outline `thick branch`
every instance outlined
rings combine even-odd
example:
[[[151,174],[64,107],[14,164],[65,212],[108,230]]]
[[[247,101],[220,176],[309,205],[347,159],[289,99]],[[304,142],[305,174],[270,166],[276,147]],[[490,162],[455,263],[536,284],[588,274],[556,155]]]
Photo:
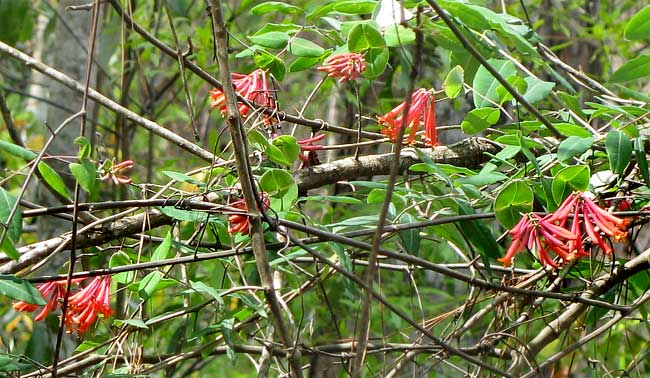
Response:
[[[389,154],[363,156],[356,160],[352,157],[300,170],[294,173],[294,177],[301,192],[341,181],[379,175],[387,175],[390,170],[390,165],[395,155],[389,152]],[[488,140],[480,138],[470,138],[450,146],[440,146],[430,149],[421,149],[422,153],[437,163],[442,163],[471,168],[479,167],[489,159],[486,153],[494,154],[501,150],[498,146]],[[401,153],[401,160],[400,173],[404,173],[411,165],[421,162],[415,149],[404,149]]]

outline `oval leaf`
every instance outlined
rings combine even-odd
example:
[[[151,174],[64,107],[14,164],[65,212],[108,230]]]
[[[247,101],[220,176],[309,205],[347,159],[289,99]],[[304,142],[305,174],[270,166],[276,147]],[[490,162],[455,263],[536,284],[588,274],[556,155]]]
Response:
[[[497,89],[500,85],[499,81],[493,77],[485,67],[481,66],[477,71],[473,81],[473,88],[476,93],[474,95],[474,103],[476,108],[495,106],[494,104],[499,102],[499,96],[497,93]],[[487,61],[501,76],[506,78],[511,76],[516,73],[515,65],[511,61],[495,59],[491,59]]]
[[[553,179],[552,186],[552,194],[556,203],[560,203],[574,191],[583,191],[587,189],[589,185],[590,171],[587,166],[571,166],[563,169],[558,172]]]
[[[646,6],[633,16],[628,22],[624,30],[624,35],[626,39],[631,40],[646,40],[650,39],[650,6]]]
[[[451,99],[455,98],[462,93],[464,81],[464,71],[463,66],[457,65],[448,73],[443,83],[443,87],[446,95]]]
[[[249,39],[254,43],[260,46],[270,48],[276,49],[280,49],[284,48],[287,44],[290,38],[288,34],[283,32],[274,31],[272,32],[250,36]]]
[[[260,15],[280,13],[291,14],[303,13],[302,9],[296,6],[285,3],[286,2],[269,1],[257,5],[251,8],[250,12],[254,15]]]
[[[617,130],[613,130],[608,133],[605,141],[605,145],[610,164],[610,170],[617,174],[621,174],[630,161],[632,154],[632,144],[629,138],[624,134]]]
[[[9,216],[13,208],[16,204],[17,198],[5,190],[4,188],[0,187],[0,223],[8,226],[7,231],[7,236],[9,240],[15,243],[19,241],[22,231],[22,214],[20,206],[14,214],[11,220],[9,220]],[[0,230],[0,234],[2,234],[1,228]]]
[[[523,213],[527,213],[531,211],[533,207],[534,195],[532,190],[525,182],[517,181],[509,184],[500,191],[495,200],[494,209],[497,220],[505,227],[509,229],[516,225],[521,218]]]
[[[275,211],[286,211],[292,207],[298,196],[298,188],[294,180],[292,175],[285,171],[280,169],[270,169],[264,173],[260,179],[260,186],[262,190],[269,194],[270,198],[271,206]]]
[[[289,47],[289,51],[294,55],[301,57],[320,57],[325,51],[323,48],[311,41],[301,38],[294,38],[290,43]]]
[[[44,162],[40,161],[37,167],[43,179],[52,189],[65,198],[71,199],[64,182],[60,175],[52,168]]]
[[[573,157],[581,154],[588,150],[593,145],[594,139],[591,137],[584,138],[576,136],[571,136],[560,143],[557,153],[557,157],[560,161],[565,162]]]
[[[624,64],[617,70],[613,73],[609,81],[609,82],[613,83],[622,82],[628,81],[640,78],[650,75],[650,55],[642,55],[631,60]]]
[[[386,43],[380,33],[371,23],[366,22],[362,23],[359,23],[351,29],[348,35],[348,51],[353,52],[359,52],[367,50],[371,48],[376,48],[385,47]]]
[[[486,107],[484,108],[478,108],[470,111],[462,122],[461,127],[463,131],[468,134],[475,134],[483,131],[497,122],[500,116],[500,110],[495,108]]]
[[[0,275],[0,294],[4,295],[16,300],[37,305],[45,305],[46,303],[41,294],[32,284],[25,280],[11,275]]]

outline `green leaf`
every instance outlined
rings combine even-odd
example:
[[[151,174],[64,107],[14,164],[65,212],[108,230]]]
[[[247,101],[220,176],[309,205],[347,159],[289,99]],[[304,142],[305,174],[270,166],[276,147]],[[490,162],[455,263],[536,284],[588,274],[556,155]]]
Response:
[[[491,232],[490,228],[481,222],[473,220],[471,221],[463,221],[459,222],[457,227],[470,242],[478,251],[483,258],[484,262],[488,264],[487,258],[497,259],[497,258],[501,257],[501,249]],[[465,215],[476,214],[476,211],[469,205],[459,200],[458,205],[459,215]]]
[[[617,130],[613,130],[608,133],[605,142],[605,147],[609,158],[610,168],[615,174],[622,174],[631,159],[633,147],[629,138],[624,134]]]
[[[546,98],[550,94],[552,90],[555,86],[555,83],[551,82],[543,81],[535,77],[527,77],[524,79],[527,84],[527,88],[523,96],[525,100],[532,104],[540,101]]]
[[[462,122],[461,127],[464,133],[473,134],[481,132],[493,125],[499,120],[500,114],[500,110],[496,108],[485,107],[471,110]]]
[[[226,352],[228,358],[234,361],[236,356],[234,348],[235,346],[233,338],[234,334],[234,318],[229,318],[225,319],[221,322],[221,330],[227,347]]]
[[[253,56],[253,60],[257,67],[261,69],[268,69],[274,76],[278,81],[282,81],[285,78],[287,69],[283,61],[277,57],[271,54],[266,51],[260,49],[254,51]]]
[[[560,203],[574,191],[584,191],[589,187],[590,171],[587,166],[572,166],[564,168],[557,173],[553,179],[552,186],[552,191],[553,197],[556,203]]]
[[[483,7],[471,6],[469,4],[448,0],[439,0],[438,2],[442,8],[454,16],[460,19],[466,26],[482,31],[489,28],[490,24],[485,16],[486,12]]]
[[[650,55],[641,55],[624,64],[611,75],[609,82],[611,83],[615,83],[628,81],[644,77],[650,75]]]
[[[527,86],[527,82],[515,74],[507,78],[506,80],[510,85],[517,93],[522,94],[526,92]],[[499,103],[502,104],[508,101],[513,101],[514,97],[501,83],[497,87],[496,91],[499,99]]]
[[[562,141],[558,147],[557,153],[557,157],[559,161],[565,162],[575,156],[580,155],[588,150],[592,146],[594,141],[593,137],[584,138],[576,136],[572,136]]]
[[[283,135],[274,139],[271,146],[265,151],[271,161],[287,166],[291,166],[300,153],[300,147],[297,142],[295,137],[288,135]]]
[[[366,71],[362,75],[369,79],[373,79],[378,77],[384,72],[389,60],[389,48],[371,48],[364,54],[366,61],[367,67]]]
[[[36,305],[45,305],[46,303],[41,294],[33,285],[26,280],[10,275],[0,275],[0,294],[4,295],[12,299]]]
[[[639,171],[645,182],[646,186],[650,188],[650,173],[648,165],[647,157],[645,153],[644,143],[646,138],[637,138],[635,142],[635,155]]]
[[[111,255],[109,262],[109,267],[112,268],[123,266],[130,265],[132,262],[128,254],[123,251],[119,251]],[[127,284],[133,281],[135,277],[135,272],[131,271],[132,272],[123,272],[115,274],[112,277],[113,280],[119,283],[123,284]]]
[[[158,207],[159,210],[166,215],[177,220],[198,223],[204,223],[209,221],[214,222],[218,221],[216,217],[209,217],[208,213],[196,210],[186,210],[180,209],[170,206],[166,206],[164,207]]]
[[[323,48],[311,41],[301,38],[294,38],[289,45],[289,52],[296,56],[303,57],[318,57],[322,56],[325,51]]]
[[[291,174],[281,169],[269,169],[264,173],[260,179],[260,185],[263,191],[269,194],[270,198],[271,208],[278,212],[288,210],[292,207],[298,196],[298,188]]]
[[[34,369],[33,368],[33,364],[25,363],[23,357],[13,356],[5,354],[0,354],[0,372],[4,373],[15,372],[20,372]],[[16,375],[11,374],[7,374],[6,377],[11,377]]]
[[[179,172],[171,171],[164,170],[164,171],[160,172],[178,182],[184,182],[199,186],[205,186],[205,184],[185,174]]]
[[[60,175],[52,168],[44,162],[42,161],[38,164],[37,168],[43,179],[52,189],[62,196],[66,198],[71,199],[64,182]]]
[[[260,131],[256,129],[252,129],[248,134],[249,143],[255,148],[263,152],[267,149],[270,144],[266,136],[263,135]]]
[[[385,42],[388,47],[398,47],[402,46],[409,45],[415,42],[415,32],[411,29],[398,24],[394,24],[387,27],[384,32],[384,38]]]
[[[27,40],[31,37],[34,23],[30,0],[0,0],[0,40],[5,42],[10,45],[14,45],[18,42]]]
[[[508,178],[505,174],[498,172],[486,172],[475,175],[458,179],[458,182],[464,185],[484,186],[488,185],[492,185]]]
[[[217,289],[209,286],[202,282],[198,281],[190,281],[190,286],[194,291],[207,294],[217,301],[221,305],[225,304],[223,299],[221,295]]]
[[[17,202],[17,198],[5,190],[4,188],[0,187],[0,223],[7,226],[7,236],[11,242],[17,243],[20,239],[22,231],[22,212],[19,206],[9,222],[9,216],[13,208]],[[0,227],[0,235],[3,233]]]
[[[157,271],[152,271],[143,278],[140,282],[138,288],[138,292],[141,298],[145,300],[149,299],[153,293],[157,290],[158,284],[162,278],[160,273]]]
[[[420,232],[421,228],[413,228],[405,230],[399,232],[400,237],[408,253],[415,256],[419,255],[421,240]],[[416,222],[416,219],[408,213],[404,213],[400,218],[400,224],[407,224]]]
[[[36,158],[39,155],[25,148],[12,143],[6,141],[0,140],[0,148],[4,150],[8,153],[12,155],[23,159],[27,161],[30,161]]]
[[[624,30],[624,37],[629,40],[646,40],[650,39],[650,6],[646,6],[633,16],[628,22]]]
[[[0,250],[4,252],[10,258],[16,261],[20,260],[20,254],[16,249],[14,246],[14,242],[11,241],[9,237],[5,238],[0,246]]]
[[[520,181],[516,181],[510,183],[501,190],[495,199],[494,208],[495,214],[497,219],[505,228],[510,229],[518,223],[522,216],[522,213],[527,213],[533,210],[534,195],[532,189],[525,183]]]
[[[464,70],[462,66],[458,65],[449,71],[443,83],[443,87],[446,95],[451,99],[455,98],[462,93],[463,89],[464,79]]]
[[[499,96],[497,93],[497,88],[501,85],[483,65],[477,71],[473,81],[474,97],[474,103],[476,108],[487,107],[494,107],[499,101]],[[507,60],[491,59],[487,62],[503,77],[508,78],[516,73],[516,69],[514,63]]]
[[[355,15],[358,14],[368,14],[372,13],[374,9],[377,4],[377,2],[373,0],[352,0],[348,1],[344,1],[336,3],[333,7],[334,11],[339,13]]]
[[[249,40],[258,45],[263,47],[275,49],[280,49],[284,48],[287,44],[290,37],[287,33],[276,31],[271,32],[249,36]]]
[[[305,12],[299,7],[282,2],[273,1],[269,1],[257,5],[250,9],[250,13],[254,15],[263,15],[270,14],[275,16],[275,13],[294,14],[301,13]]]
[[[289,68],[289,72],[296,72],[308,69],[319,63],[322,59],[319,57],[299,57],[290,64]]]
[[[351,29],[348,35],[348,51],[353,52],[361,52],[373,48],[381,48],[386,46],[386,43],[377,28],[371,22],[363,22],[356,25]]]
[[[112,324],[113,326],[118,327],[125,325],[131,326],[137,328],[144,329],[148,329],[149,327],[148,326],[143,320],[139,319],[115,319]]]
[[[167,259],[169,257],[169,253],[171,249],[172,241],[172,237],[170,232],[167,233],[162,243],[159,244],[152,254],[151,261],[159,261]]]
[[[568,137],[572,136],[576,136],[585,138],[593,136],[591,132],[580,126],[571,123],[563,122],[555,123],[553,125],[559,132]]]
[[[92,153],[92,147],[90,143],[86,137],[82,136],[80,136],[75,139],[74,143],[79,146],[80,146],[80,149],[78,153],[78,158],[81,160],[90,158],[90,157]]]
[[[313,196],[312,195],[305,197],[299,197],[298,202],[304,201],[305,202],[327,202],[344,203],[356,205],[364,203],[363,202],[355,198],[350,197],[346,196]]]
[[[82,189],[93,196],[96,192],[98,187],[97,182],[97,172],[95,164],[84,158],[80,163],[70,163],[69,168],[71,172],[76,179]]]

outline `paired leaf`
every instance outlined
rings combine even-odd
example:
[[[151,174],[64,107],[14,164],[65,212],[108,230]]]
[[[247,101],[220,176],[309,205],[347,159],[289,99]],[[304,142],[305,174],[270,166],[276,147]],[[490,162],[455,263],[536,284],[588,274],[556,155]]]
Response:
[[[473,81],[474,97],[474,104],[476,108],[487,107],[492,107],[499,103],[499,96],[496,89],[501,85],[497,79],[482,65],[477,71]],[[514,63],[507,60],[491,59],[487,61],[500,75],[502,77],[508,78],[516,73],[516,69]]]
[[[379,30],[370,22],[361,22],[354,26],[350,31],[348,35],[348,50],[351,52],[361,52],[373,48],[381,48],[387,46]]]
[[[516,225],[522,217],[522,213],[527,213],[533,210],[534,195],[532,189],[525,183],[521,181],[516,181],[507,185],[500,191],[495,200],[494,207],[495,214],[497,219],[504,227],[509,229]]]
[[[590,171],[587,166],[571,166],[563,169],[558,172],[553,179],[552,186],[552,191],[553,197],[556,203],[560,203],[574,191],[584,191],[589,187]]]
[[[473,134],[481,132],[493,125],[499,120],[500,114],[500,110],[496,108],[486,107],[482,108],[477,108],[470,111],[462,122],[461,125],[462,130],[467,134]]]
[[[270,169],[264,173],[260,179],[260,186],[263,191],[269,194],[270,198],[271,208],[279,212],[289,210],[296,200],[298,196],[298,188],[294,180],[292,175],[285,171],[280,169]]]
[[[76,179],[82,189],[93,196],[96,193],[98,188],[97,175],[97,170],[95,165],[90,160],[85,159],[78,163],[70,163],[69,168],[71,172]]]

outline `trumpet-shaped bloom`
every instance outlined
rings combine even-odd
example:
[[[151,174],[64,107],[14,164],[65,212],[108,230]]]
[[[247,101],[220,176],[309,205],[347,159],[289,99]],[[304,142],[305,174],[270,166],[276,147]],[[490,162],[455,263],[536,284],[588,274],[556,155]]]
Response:
[[[510,265],[515,254],[522,251],[527,247],[531,251],[535,249],[542,264],[558,267],[548,254],[549,249],[561,257],[563,261],[590,255],[585,247],[584,240],[589,240],[591,245],[598,247],[606,254],[611,254],[613,249],[608,241],[609,237],[616,241],[622,241],[627,235],[626,229],[629,223],[627,219],[618,218],[595,203],[589,194],[574,192],[555,211],[542,218],[535,214],[526,214],[510,232],[512,243],[503,258],[499,259],[504,265]]]
[[[325,134],[321,134],[307,139],[296,141],[300,147],[300,153],[298,156],[302,162],[300,168],[306,168],[320,164],[320,161],[318,157],[317,151],[322,149],[324,146],[315,143],[320,141],[325,138]]]
[[[330,56],[325,62],[323,66],[316,68],[319,70],[327,73],[327,77],[338,78],[339,83],[349,80],[355,80],[367,68],[364,56],[359,53],[343,53]]]
[[[246,235],[249,233],[249,222],[248,215],[236,213],[228,216],[228,232],[232,235],[239,233]],[[235,201],[229,204],[229,206],[244,211],[244,212],[248,210],[244,199]],[[269,198],[267,194],[263,192],[261,195],[264,208],[269,209],[270,205]]]
[[[56,309],[56,308],[62,301],[66,291],[66,286],[67,280],[59,280],[42,283],[36,286],[37,289],[47,302],[41,310],[34,318],[35,321],[40,321],[46,318],[48,314]],[[13,304],[13,308],[17,311],[32,312],[38,309],[39,305],[32,304],[22,301],[18,301]],[[73,282],[80,280],[73,280]]]
[[[570,249],[569,243],[579,238],[579,236],[564,228],[554,224],[546,217],[543,218],[536,214],[532,213],[523,216],[519,222],[510,232],[512,239],[512,243],[503,258],[497,260],[507,266],[511,264],[515,255],[527,248],[531,251],[535,251],[542,265],[557,268],[558,266],[549,253],[550,250],[560,257],[565,262],[570,260],[574,257]]]
[[[105,317],[111,316],[112,312],[110,305],[110,294],[111,276],[98,277],[93,278],[90,284],[70,297],[68,303],[68,310],[66,314],[65,321],[68,334],[73,332],[84,333],[96,319],[98,314],[102,314]]]
[[[273,109],[277,109],[275,100],[271,93],[268,80],[267,81],[266,71],[258,69],[247,75],[231,73],[234,89],[240,96],[253,103]],[[226,104],[225,95],[221,89],[214,88],[209,92],[211,105],[212,108],[219,108],[222,116],[226,114]],[[238,103],[239,111],[241,116],[245,118],[250,110],[249,106],[243,103]],[[268,125],[277,123],[277,118],[267,115],[264,122]]]
[[[112,180],[116,185],[123,184],[130,184],[132,181],[132,179],[122,174],[123,171],[133,168],[134,164],[133,160],[126,160],[116,164],[108,160],[103,166],[104,173],[101,178],[104,181]],[[109,168],[105,166],[110,165]]]
[[[405,143],[414,143],[416,134],[420,127],[420,123],[424,123],[424,142],[430,146],[437,146],[437,140],[436,122],[435,107],[435,101],[432,90],[428,90],[421,88],[412,93],[410,106],[407,113],[405,112],[406,108],[406,102],[403,102],[383,116],[379,117],[379,123],[384,126],[381,132],[388,137],[393,143],[397,139],[405,117],[406,117],[406,127],[410,128],[410,132]]]

